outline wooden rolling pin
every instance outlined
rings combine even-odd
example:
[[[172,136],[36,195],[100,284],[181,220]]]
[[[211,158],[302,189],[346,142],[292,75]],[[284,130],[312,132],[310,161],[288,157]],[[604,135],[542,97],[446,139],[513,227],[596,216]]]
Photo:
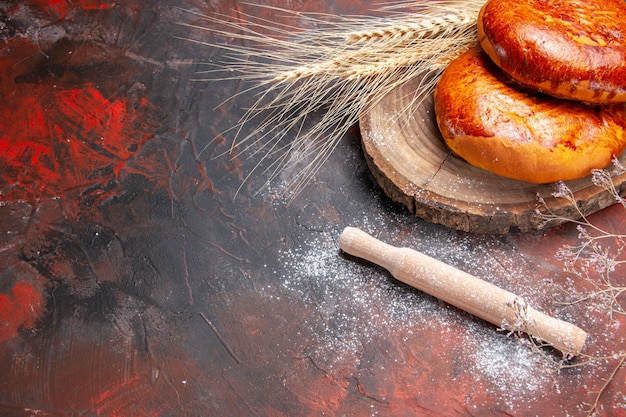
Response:
[[[407,248],[397,248],[382,242],[356,228],[347,227],[340,236],[339,243],[340,249],[351,255],[365,259],[386,268],[395,278],[405,283],[466,311],[495,325],[510,331],[521,331],[543,340],[567,355],[575,356],[579,354],[583,348],[587,333],[575,325],[546,315],[528,306],[521,297],[414,250]]]

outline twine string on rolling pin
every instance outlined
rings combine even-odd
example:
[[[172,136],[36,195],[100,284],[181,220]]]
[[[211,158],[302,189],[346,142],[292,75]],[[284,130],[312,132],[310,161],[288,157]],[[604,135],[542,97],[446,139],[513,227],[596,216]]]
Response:
[[[472,314],[497,326],[513,332],[523,332],[548,343],[568,356],[578,355],[582,351],[588,334],[575,325],[542,313],[527,305],[521,297],[419,252],[411,249],[394,247],[378,240],[357,228],[346,227],[340,237],[339,242],[340,249],[351,255],[365,259],[386,268],[396,279]]]

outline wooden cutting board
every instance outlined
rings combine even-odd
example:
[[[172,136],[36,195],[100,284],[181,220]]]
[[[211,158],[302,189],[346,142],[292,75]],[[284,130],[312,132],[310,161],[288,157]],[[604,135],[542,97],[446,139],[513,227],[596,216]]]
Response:
[[[582,179],[564,182],[574,194],[578,208],[563,198],[555,198],[556,184],[534,184],[505,178],[472,166],[450,153],[440,135],[435,119],[432,96],[423,100],[419,106],[412,105],[410,112],[402,111],[410,106],[414,98],[419,79],[415,79],[390,93],[359,118],[364,153],[369,167],[378,183],[389,197],[407,207],[411,212],[425,220],[467,232],[502,234],[512,232],[526,232],[560,224],[565,221],[552,221],[544,226],[544,220],[537,210],[544,213],[548,210],[567,219],[576,219],[615,204],[615,198],[606,190],[593,184],[590,176]],[[619,193],[623,195],[626,188],[626,174],[613,174],[613,181]],[[626,153],[619,159],[626,165]],[[538,197],[545,199],[545,206],[539,203]]]

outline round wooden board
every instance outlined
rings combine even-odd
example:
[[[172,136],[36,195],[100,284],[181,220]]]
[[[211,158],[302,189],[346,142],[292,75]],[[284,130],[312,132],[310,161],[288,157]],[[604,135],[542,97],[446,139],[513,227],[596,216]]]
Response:
[[[439,132],[434,115],[432,96],[427,98],[411,112],[402,111],[412,103],[419,79],[415,79],[390,93],[359,118],[364,152],[368,165],[377,181],[389,197],[405,206],[414,214],[428,221],[469,232],[502,234],[517,231],[525,232],[553,226],[565,222],[556,220],[545,224],[545,217],[537,214],[537,210],[544,212],[548,211],[568,219],[580,219],[580,214],[587,215],[616,203],[614,196],[606,190],[593,184],[590,177],[564,182],[573,193],[579,210],[564,198],[556,198],[552,195],[556,190],[555,184],[534,184],[505,178],[475,167],[450,153]],[[614,174],[613,181],[619,193],[623,194],[626,187],[626,174]],[[539,203],[538,197],[545,199],[545,206]],[[626,153],[619,159],[626,164]]]

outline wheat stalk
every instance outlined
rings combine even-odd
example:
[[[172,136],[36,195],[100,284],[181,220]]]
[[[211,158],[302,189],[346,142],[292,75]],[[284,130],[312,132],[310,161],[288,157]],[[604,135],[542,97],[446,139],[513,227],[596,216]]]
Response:
[[[371,42],[389,38],[414,40],[419,39],[434,38],[441,37],[447,33],[454,32],[458,28],[467,25],[472,25],[476,22],[477,12],[474,5],[470,4],[464,4],[451,14],[447,6],[441,8],[441,14],[432,16],[427,13],[423,13],[415,15],[401,16],[401,21],[394,25],[363,31],[356,31],[348,34],[346,39],[347,43]],[[437,9],[439,5],[433,2],[430,6],[430,13],[432,13]],[[463,8],[463,6],[469,6],[469,8]]]
[[[258,99],[229,133],[234,135],[233,146],[250,153],[251,157],[261,154],[259,164],[249,173],[247,179],[256,174],[268,175],[268,184],[283,172],[295,172],[288,181],[286,189],[292,198],[298,195],[324,163],[343,135],[358,122],[359,117],[375,105],[387,94],[415,77],[425,77],[405,112],[410,112],[433,90],[438,75],[450,61],[477,43],[476,26],[477,15],[484,0],[431,1],[425,4],[402,2],[381,9],[387,14],[383,17],[343,17],[314,14],[302,15],[276,8],[275,13],[295,16],[304,25],[316,28],[302,32],[294,27],[246,15],[231,21],[222,16],[205,16],[193,12],[200,22],[186,25],[193,28],[236,40],[227,44],[205,44],[224,49],[230,58],[223,66],[255,84],[239,94],[258,93]],[[307,116],[323,109],[321,120],[307,131],[302,130]],[[215,70],[198,74],[198,80],[208,80],[215,76]],[[291,136],[294,132],[298,133],[294,141],[286,143],[282,140]],[[262,163],[268,156],[273,158],[267,167],[261,169]]]

